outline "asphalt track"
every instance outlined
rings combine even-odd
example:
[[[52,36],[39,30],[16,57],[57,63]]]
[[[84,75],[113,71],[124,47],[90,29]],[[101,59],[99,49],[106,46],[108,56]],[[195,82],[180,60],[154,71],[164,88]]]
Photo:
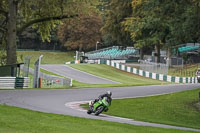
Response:
[[[86,118],[97,119],[116,122],[144,126],[148,126],[166,128],[171,128],[183,130],[187,130],[200,132],[200,129],[195,129],[180,127],[152,123],[136,121],[129,119],[122,118],[104,115],[97,116],[85,114],[87,113],[79,107],[79,103],[85,103],[82,101],[88,101],[97,98],[99,94],[101,94],[109,90],[113,92],[113,98],[119,99],[123,98],[138,97],[142,97],[170,93],[177,92],[185,90],[189,90],[197,88],[200,88],[199,84],[181,84],[179,85],[157,85],[149,86],[127,87],[122,87],[100,88],[77,89],[66,90],[10,90],[0,90],[0,104],[4,104],[28,109],[42,112],[60,114],[68,115]]]
[[[41,65],[41,68],[55,73],[66,77],[71,78],[74,80],[76,80],[80,82],[91,84],[116,84],[120,82],[118,82],[112,81],[104,78],[98,77],[94,75],[89,74],[79,70],[74,69],[71,67],[67,65]]]

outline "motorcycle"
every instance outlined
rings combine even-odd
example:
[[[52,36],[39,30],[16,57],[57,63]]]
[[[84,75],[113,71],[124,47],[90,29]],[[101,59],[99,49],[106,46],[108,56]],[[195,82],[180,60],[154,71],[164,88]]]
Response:
[[[89,114],[93,113],[97,116],[104,111],[106,112],[107,111],[109,106],[110,106],[110,104],[107,99],[107,97],[103,97],[105,98],[98,100],[95,104],[94,101],[90,101],[89,104],[89,108],[87,112]]]

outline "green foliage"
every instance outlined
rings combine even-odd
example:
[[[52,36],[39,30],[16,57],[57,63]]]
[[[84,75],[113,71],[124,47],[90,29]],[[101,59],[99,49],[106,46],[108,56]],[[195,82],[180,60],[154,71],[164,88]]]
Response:
[[[153,0],[133,0],[132,4],[133,12],[131,16],[125,19],[127,20],[123,22],[126,31],[130,32],[132,40],[135,42],[138,47],[141,47],[149,45],[153,45],[158,44],[166,48],[177,45],[182,43],[193,42],[198,42],[200,36],[199,34],[200,30],[199,30],[200,14],[199,16],[200,11],[199,2],[195,1],[182,0],[176,1],[178,0],[167,0],[163,1]]]
[[[154,2],[155,1],[152,0],[148,1],[141,1],[137,3],[132,3],[133,5],[133,11],[132,16],[126,19],[123,23],[125,27],[125,30],[129,31],[133,40],[136,44],[136,46],[141,47],[148,45],[154,45],[160,43],[161,39],[162,41],[163,32],[165,28],[164,26],[164,22],[163,22],[158,14],[160,10]]]
[[[118,43],[112,39],[112,35],[110,34],[105,34],[102,36],[103,44],[101,44],[105,47],[114,46]]]
[[[123,45],[132,45],[132,42],[130,38],[130,34],[128,32],[124,31],[123,26],[121,23],[126,17],[130,16],[132,11],[131,4],[131,0],[122,1],[120,0],[111,0],[111,3],[110,1],[109,5],[106,16],[107,16],[106,18],[104,27],[102,29],[104,35],[107,34],[111,35],[112,36],[112,40],[116,41],[118,44]]]
[[[188,2],[188,4],[187,9],[182,16],[183,20],[184,20],[183,23],[182,27],[183,31],[184,37],[188,37],[186,39],[190,41],[191,42],[199,42],[200,40],[200,24],[199,26],[200,20],[200,4],[199,0],[195,0]]]
[[[2,42],[2,35],[7,35],[8,30],[10,32],[8,38],[4,37],[4,38],[8,39],[7,48],[7,58],[8,56],[7,62],[8,64],[12,64],[17,62],[16,55],[16,45],[15,41],[16,39],[16,35],[20,35],[25,29],[31,26],[36,29],[39,31],[37,31],[41,36],[42,40],[45,41],[45,40],[50,41],[50,34],[53,29],[58,25],[61,19],[67,18],[71,18],[81,16],[82,13],[86,13],[86,11],[89,15],[91,9],[94,9],[98,3],[98,0],[35,0],[11,0],[13,1],[0,0],[0,37],[1,41],[0,45]],[[8,21],[11,26],[8,26]]]
[[[50,32],[57,26],[55,25],[60,23],[60,21],[57,21],[53,20],[55,21],[43,22],[36,24],[34,24],[33,27],[34,28],[38,29],[38,33],[39,33],[42,39],[42,41],[48,40],[46,41],[50,42],[51,35]]]
[[[6,52],[4,50],[0,50],[0,67],[2,65],[6,65]]]
[[[6,51],[6,42],[5,35],[2,35],[0,38],[0,67],[2,65],[6,65],[6,54],[7,56]],[[0,35],[1,35],[1,34],[0,33]]]
[[[22,18],[25,18],[21,20],[20,21],[19,25],[21,25],[21,23],[27,23],[31,21],[31,20],[35,20],[39,19],[55,17],[55,16],[59,16],[61,17],[66,14],[68,15],[72,15],[81,14],[85,12],[89,12],[92,7],[93,9],[93,7],[89,5],[92,3],[78,0],[69,0],[65,1],[61,0],[38,0],[40,1],[26,0],[28,1],[23,1],[19,4],[19,8],[22,9],[19,13],[18,15]],[[56,20],[51,20],[50,18],[50,20],[42,22],[37,23],[33,23],[33,28],[35,28],[37,29],[41,36],[43,41],[46,41],[44,40],[50,41],[50,31],[52,31],[56,26],[56,25],[60,24],[60,21]]]

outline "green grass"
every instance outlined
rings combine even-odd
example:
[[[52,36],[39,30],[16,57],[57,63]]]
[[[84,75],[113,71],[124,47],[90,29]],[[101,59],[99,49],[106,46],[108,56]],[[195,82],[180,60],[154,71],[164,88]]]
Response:
[[[73,81],[73,87],[71,88],[98,88],[113,87],[117,87],[126,86],[123,84],[90,84],[81,82],[74,80]]]
[[[196,103],[198,103],[198,94],[200,91],[200,89],[195,89],[197,90],[192,90],[175,93],[157,96],[141,98],[126,99],[120,100],[113,100],[112,105],[108,113],[110,115],[118,116],[122,117],[129,118],[136,120],[152,122],[157,123],[162,123],[172,125],[173,125],[196,128],[200,128],[200,108],[199,110],[200,105]]]
[[[197,75],[195,75],[198,68],[200,68],[200,64],[194,64],[190,65],[184,65],[183,69],[182,67],[170,68],[169,70],[169,74],[168,75],[176,76],[185,77],[193,77]]]
[[[67,78],[63,76],[52,72],[50,72],[44,69],[40,69],[40,72],[50,75],[56,76],[64,78]]]
[[[190,131],[186,131],[171,129],[166,129],[151,127],[136,126],[132,125],[109,122],[98,120],[87,119],[62,115],[53,114],[37,112],[4,105],[0,105],[0,132],[3,133],[95,133],[100,133],[104,132],[111,133],[193,133]]]
[[[108,79],[122,83],[120,84],[106,85],[109,86],[131,86],[146,85],[163,84],[168,84],[167,82],[155,80],[148,78],[147,78],[123,71],[117,69],[110,66],[105,65],[89,64],[78,64],[73,65],[69,65],[72,67],[79,70],[84,71],[88,73],[102,77]]]
[[[66,62],[74,60],[74,57],[75,53],[73,52],[51,52],[35,51],[17,51],[18,61],[20,62],[24,62],[24,57],[27,56],[31,56],[30,67],[34,68],[34,64],[37,59],[38,59],[40,55],[43,55],[41,64],[64,64]]]
[[[17,51],[17,55],[19,63],[20,62],[24,62],[24,57],[26,56],[30,56],[31,58],[30,63],[30,67],[33,68],[34,68],[34,64],[37,59],[38,59],[40,55],[43,55],[41,64],[64,64],[64,63],[75,59],[74,58],[75,53],[73,52],[52,52],[36,51]],[[47,89],[52,88],[56,89],[57,88],[61,89],[68,88],[72,88],[68,86],[58,86],[53,85],[51,86],[43,85],[42,89]],[[57,74],[47,71],[43,69],[41,69],[41,72],[51,75],[62,77],[64,77]],[[29,75],[30,81],[29,87],[32,88],[33,77],[30,73]]]
[[[104,65],[98,65],[83,64],[79,65],[73,65],[71,66],[101,77],[103,77],[111,80],[120,82],[122,84],[92,84],[82,83],[77,81],[73,81],[73,86],[72,88],[80,88],[105,87],[112,87],[131,86],[147,85],[160,84],[166,84],[166,82],[159,81],[146,78],[132,74],[118,70],[114,68]],[[74,60],[74,53],[72,52],[55,52],[27,51],[17,51],[18,59],[18,61],[23,62],[23,58],[26,56],[31,56],[31,60],[30,65],[31,68],[34,68],[34,62],[38,59],[40,55],[44,55],[42,59],[42,64],[63,64],[68,61]],[[41,72],[43,72],[47,74],[54,75],[62,77],[62,76],[56,74],[45,70],[41,69]],[[71,88],[72,87],[65,87],[67,88]]]

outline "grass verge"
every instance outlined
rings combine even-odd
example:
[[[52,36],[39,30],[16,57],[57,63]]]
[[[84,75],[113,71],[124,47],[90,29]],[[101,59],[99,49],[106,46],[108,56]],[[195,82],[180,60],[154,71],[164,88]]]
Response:
[[[117,69],[106,65],[88,64],[77,64],[75,65],[69,65],[72,67],[79,70],[92,74],[98,76],[115,81],[122,83],[120,84],[107,85],[110,86],[130,86],[147,85],[164,84],[169,84],[169,83],[162,81],[155,80],[148,78],[147,78],[123,71]]]
[[[113,100],[112,105],[108,113],[110,115],[118,116],[122,117],[129,118],[136,120],[145,121],[156,123],[162,123],[172,125],[187,127],[196,128],[200,128],[200,111],[198,103],[198,94],[200,91],[200,89],[195,89],[197,90],[192,90],[175,93],[157,96],[141,98],[126,99],[120,100]]]
[[[168,75],[176,76],[185,77],[192,77],[196,76],[196,72],[197,70],[200,66],[200,64],[193,64],[191,65],[184,65],[183,67],[179,66],[181,67],[171,68],[169,70],[169,74]]]
[[[0,132],[5,133],[95,133],[100,133],[104,132],[115,133],[194,133],[190,131],[186,131],[171,129],[166,129],[151,127],[136,126],[127,124],[123,124],[98,120],[96,120],[81,118],[74,117],[62,115],[53,114],[37,112],[4,105],[0,105]]]
[[[30,56],[31,58],[30,63],[30,67],[33,68],[34,68],[34,64],[36,60],[41,56],[39,55],[43,55],[43,56],[41,64],[64,64],[64,63],[75,59],[74,58],[75,53],[73,52],[51,52],[35,51],[17,51],[18,59],[18,61],[24,62],[24,57],[26,56]]]

